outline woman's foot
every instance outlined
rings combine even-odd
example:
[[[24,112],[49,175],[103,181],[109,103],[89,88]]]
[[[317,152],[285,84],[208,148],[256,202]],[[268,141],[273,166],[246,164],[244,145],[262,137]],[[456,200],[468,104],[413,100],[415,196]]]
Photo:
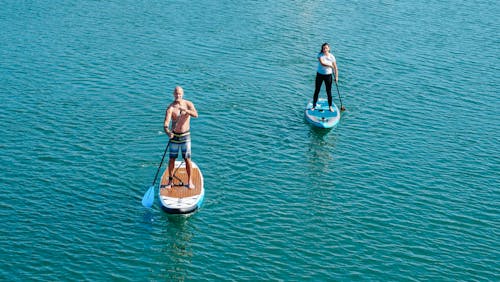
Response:
[[[195,185],[191,183],[188,183],[186,186],[185,184],[186,188],[191,189],[195,189]]]
[[[330,113],[331,112],[333,112],[334,111],[331,105],[329,108]]]

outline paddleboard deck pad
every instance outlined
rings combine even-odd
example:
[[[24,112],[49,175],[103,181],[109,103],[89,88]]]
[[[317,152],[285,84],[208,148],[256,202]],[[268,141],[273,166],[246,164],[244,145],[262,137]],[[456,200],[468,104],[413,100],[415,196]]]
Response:
[[[330,111],[329,108],[328,101],[323,98],[318,99],[314,112],[312,109],[312,100],[306,106],[305,113],[305,117],[308,122],[317,127],[322,128],[331,128],[338,124],[340,117],[340,113],[338,107],[333,103],[332,105],[333,111]]]
[[[192,183],[196,187],[192,189],[187,188],[188,178],[185,162],[177,161],[176,160],[173,175],[173,181],[174,185],[170,188],[166,188],[169,179],[168,166],[164,172],[161,179],[159,192],[159,196],[161,207],[166,213],[173,214],[189,214],[194,212],[200,208],[204,199],[204,185],[203,176],[198,166],[192,161],[191,175]]]

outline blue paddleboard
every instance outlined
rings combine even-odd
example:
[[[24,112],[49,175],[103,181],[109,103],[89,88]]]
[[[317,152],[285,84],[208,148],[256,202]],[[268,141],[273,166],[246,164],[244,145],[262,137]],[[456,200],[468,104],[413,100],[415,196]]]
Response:
[[[312,106],[312,101],[307,104],[305,111],[305,118],[308,122],[317,127],[322,128],[332,128],[337,125],[340,119],[340,113],[338,107],[333,103],[332,105],[333,111],[329,110],[328,102],[325,98],[320,98],[317,102],[315,110],[311,110]]]

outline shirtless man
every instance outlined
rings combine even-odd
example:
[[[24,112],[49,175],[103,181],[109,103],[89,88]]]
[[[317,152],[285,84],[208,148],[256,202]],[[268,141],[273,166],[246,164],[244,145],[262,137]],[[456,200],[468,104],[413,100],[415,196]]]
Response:
[[[190,117],[198,118],[198,114],[192,102],[183,99],[184,92],[181,86],[176,86],[173,92],[174,100],[166,109],[164,124],[165,133],[169,136],[170,142],[169,160],[168,171],[170,176],[167,184],[164,188],[170,189],[173,185],[173,177],[172,177],[175,164],[180,149],[186,165],[186,169],[188,176],[188,184],[185,186],[190,189],[194,189],[195,187],[191,180],[191,169],[192,165],[191,160],[191,153],[190,124]]]

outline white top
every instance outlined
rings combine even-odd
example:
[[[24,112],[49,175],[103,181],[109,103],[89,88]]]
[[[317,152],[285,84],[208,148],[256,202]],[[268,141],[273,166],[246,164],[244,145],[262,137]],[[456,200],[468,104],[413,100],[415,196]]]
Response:
[[[317,57],[318,61],[318,65],[317,72],[324,75],[332,74],[333,73],[333,69],[331,67],[327,67],[323,66],[319,60],[322,56],[324,61],[331,64],[335,62],[337,62],[336,61],[335,57],[331,53],[327,56],[321,52],[322,53],[319,53]]]

